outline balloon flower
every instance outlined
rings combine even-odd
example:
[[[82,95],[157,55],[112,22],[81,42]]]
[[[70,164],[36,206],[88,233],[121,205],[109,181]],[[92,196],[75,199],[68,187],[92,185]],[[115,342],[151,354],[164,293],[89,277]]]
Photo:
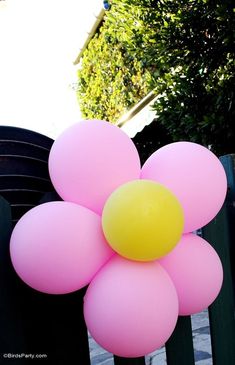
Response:
[[[179,315],[189,315],[207,308],[217,296],[222,284],[223,274],[220,259],[210,244],[193,233],[214,218],[224,202],[227,187],[225,172],[218,158],[208,149],[198,144],[187,142],[172,143],[156,151],[141,168],[138,152],[130,138],[119,128],[105,121],[90,120],[79,122],[66,130],[53,144],[49,158],[49,171],[54,187],[63,200],[42,204],[29,211],[19,220],[12,233],[10,245],[11,260],[17,273],[26,284],[39,291],[52,294],[63,294],[75,291],[89,284],[84,300],[84,314],[87,327],[96,341],[107,350],[122,357],[136,357],[143,356],[164,345],[174,330]]]

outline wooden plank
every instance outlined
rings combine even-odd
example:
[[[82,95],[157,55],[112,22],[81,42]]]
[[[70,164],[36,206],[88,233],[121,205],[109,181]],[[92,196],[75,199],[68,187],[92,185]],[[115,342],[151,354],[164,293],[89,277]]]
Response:
[[[86,289],[85,288],[76,292],[64,295],[48,295],[33,290],[25,286],[24,289],[24,301],[27,307],[24,313],[25,322],[27,323],[27,343],[32,352],[37,353],[47,353],[49,363],[62,364],[74,364],[78,363],[86,365],[90,365],[90,359],[87,329],[85,323],[83,315],[83,299]],[[54,191],[46,194],[40,203],[50,202],[48,201],[58,200],[58,196]]]
[[[117,365],[145,365],[145,357],[133,358],[124,358],[116,356],[114,356],[114,364]]]
[[[11,210],[10,205],[1,195],[0,197],[0,238],[1,242],[8,242],[11,234],[12,229],[11,222]],[[4,244],[2,243],[1,244],[1,249],[2,249]],[[0,256],[0,260],[2,261],[2,256]]]
[[[15,127],[9,126],[0,126],[0,136],[1,140],[10,141],[14,141],[23,142],[36,145],[40,147],[40,148],[44,148],[50,150],[52,145],[54,141],[50,138],[37,132],[22,128]]]
[[[228,222],[229,226],[229,232],[230,240],[229,238],[230,252],[230,259],[232,272],[233,282],[233,286],[235,289],[235,260],[232,258],[235,258],[235,244],[234,246],[235,238],[235,224],[234,226],[235,218],[235,155],[225,155],[220,158],[221,161],[224,167],[226,173],[228,184],[228,188],[225,205],[226,204]]]
[[[194,365],[194,354],[192,334],[192,329],[191,320],[190,316],[182,316],[178,319],[176,327],[172,335],[166,344],[166,349],[167,365]]]
[[[231,262],[234,266],[234,257],[231,253],[235,251],[232,245],[232,237],[234,237],[234,223],[231,222],[231,215],[234,216],[234,191],[235,187],[234,180],[234,170],[232,167],[232,156],[227,155],[221,159],[227,174],[229,187],[226,200],[221,210],[213,221],[203,228],[202,232],[203,236],[215,249],[219,255],[223,264],[224,278],[222,289],[217,299],[209,308],[209,314],[211,333],[211,338],[213,362],[214,365],[235,364],[235,329],[234,306],[234,285],[232,276],[232,267]]]
[[[3,357],[9,354],[21,353],[26,350],[26,345],[24,341],[24,336],[22,336],[23,321],[21,316],[17,309],[17,296],[15,296],[15,290],[14,279],[15,275],[11,263],[9,251],[9,241],[12,229],[11,218],[11,211],[9,203],[5,199],[0,196],[0,299],[0,364],[9,364],[14,362],[15,360]],[[20,358],[16,360],[19,365],[24,365],[24,360]]]
[[[16,360],[3,358],[3,353],[23,354],[45,354],[47,357],[47,362],[51,364],[77,364],[90,365],[90,360],[87,331],[83,315],[83,300],[85,289],[66,295],[49,295],[35,291],[22,282],[16,274],[12,266],[9,253],[10,221],[9,205],[2,198],[0,201],[0,227],[1,231],[0,240],[0,344],[0,364],[15,363],[15,361],[20,365],[25,365],[29,362],[23,357]]]

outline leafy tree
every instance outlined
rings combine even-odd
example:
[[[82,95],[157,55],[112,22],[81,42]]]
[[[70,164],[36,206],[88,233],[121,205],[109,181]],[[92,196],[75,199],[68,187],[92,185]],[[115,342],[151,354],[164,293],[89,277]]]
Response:
[[[79,72],[78,95],[84,117],[106,119],[115,123],[122,114],[141,99],[151,90],[155,90],[158,98],[154,106],[157,118],[155,123],[159,123],[175,141],[185,139],[211,146],[212,150],[220,154],[234,151],[234,144],[235,140],[233,123],[235,115],[235,45],[235,6],[232,0],[112,0],[112,7],[107,14],[99,31],[92,40],[84,54],[81,68]]]
[[[165,18],[167,23],[161,33],[161,44],[165,38],[165,49],[166,55],[165,60],[168,70],[163,67],[155,88],[161,95],[155,104],[154,108],[159,116],[158,122],[166,127],[175,141],[185,139],[208,145],[219,154],[233,152],[235,139],[234,130],[235,104],[235,49],[234,45],[235,39],[235,20],[234,5],[232,1],[225,1],[200,0],[196,1],[176,1]],[[165,1],[166,10],[170,1]]]
[[[121,1],[113,0],[111,8],[98,32],[90,42],[88,47],[83,56],[81,68],[78,73],[78,97],[83,115],[87,118],[97,118],[106,119],[112,122],[117,121],[119,117],[145,96],[151,90],[152,68],[155,68],[154,64],[147,67],[148,59],[155,60],[148,54],[144,57],[146,51],[143,47],[149,42],[150,37],[154,35],[155,31],[150,25],[146,31],[147,22],[143,19],[148,18],[149,6],[143,7],[135,5],[130,1]],[[148,1],[140,1],[140,3],[148,3]],[[152,49],[154,44],[150,43]]]

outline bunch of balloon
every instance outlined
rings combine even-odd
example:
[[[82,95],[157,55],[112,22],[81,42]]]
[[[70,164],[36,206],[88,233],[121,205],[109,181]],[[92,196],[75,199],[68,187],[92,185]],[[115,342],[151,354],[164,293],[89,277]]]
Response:
[[[133,143],[125,133],[117,127],[104,121],[91,120],[80,122],[67,129],[53,144],[49,159],[49,171],[54,187],[64,201],[43,204],[26,213],[17,224],[13,232],[10,245],[11,257],[15,270],[25,283],[37,290],[52,294],[61,294],[75,291],[89,284],[84,300],[84,315],[88,329],[96,341],[107,350],[121,357],[136,357],[143,356],[164,345],[174,330],[178,316],[196,313],[209,306],[219,293],[223,278],[221,262],[216,252],[205,240],[191,233],[206,224],[217,214],[223,203],[227,187],[225,174],[221,163],[213,153],[204,147],[194,143],[186,142],[173,143],[158,150],[149,158],[141,169],[138,153]]]

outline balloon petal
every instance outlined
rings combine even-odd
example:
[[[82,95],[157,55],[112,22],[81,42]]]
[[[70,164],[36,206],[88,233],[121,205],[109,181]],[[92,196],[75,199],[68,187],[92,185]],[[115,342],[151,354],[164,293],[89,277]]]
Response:
[[[73,203],[60,201],[47,203],[38,206],[32,209],[21,218],[15,227],[12,234],[10,244],[11,260],[16,271],[23,281],[36,290],[47,293],[56,294],[62,294],[71,292],[79,289],[87,285],[100,268],[114,253],[107,244],[102,232],[100,216],[89,210]]]
[[[200,228],[208,223],[212,220],[221,208],[225,198],[227,189],[227,182],[225,172],[222,165],[217,157],[208,149],[198,144],[189,142],[177,142],[164,146],[151,155],[142,168],[141,178],[148,179],[158,182],[166,186],[174,193],[181,203],[184,210],[185,223],[184,228],[184,233],[191,232]]]
[[[88,288],[84,301],[84,313],[85,319],[88,329],[95,340],[106,350],[119,356],[126,357],[136,357],[143,356],[162,346],[170,336],[175,327],[178,316],[178,300],[175,288],[171,280],[165,270],[157,262],[141,263],[126,260],[117,256],[115,256],[102,268],[92,281]]]
[[[49,158],[49,170],[52,181],[59,195],[65,200],[77,203],[94,211],[99,214],[101,214],[105,202],[108,197],[117,187],[130,180],[139,178],[140,174],[140,161],[138,153],[131,139],[119,128],[105,121],[90,120],[80,122],[65,130],[62,134],[54,143],[51,150]]]
[[[216,298],[220,291],[223,279],[223,271],[221,262],[219,256],[210,244],[200,237],[193,234],[187,234],[182,237],[180,242],[170,254],[159,260],[159,261],[169,274],[176,288],[179,299],[179,315],[190,315],[201,311],[207,308]]]

